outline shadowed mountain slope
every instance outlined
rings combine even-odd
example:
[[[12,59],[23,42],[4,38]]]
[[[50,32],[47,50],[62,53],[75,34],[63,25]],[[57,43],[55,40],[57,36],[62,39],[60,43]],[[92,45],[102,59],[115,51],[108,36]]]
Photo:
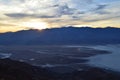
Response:
[[[73,44],[115,44],[120,43],[120,36],[119,38],[120,32],[120,28],[114,28],[110,27],[104,28],[96,28],[84,27],[80,28],[70,27],[65,27],[61,28],[45,29],[40,31],[38,30],[32,30],[34,29],[28,30],[24,30],[16,32],[1,33],[0,36],[0,44],[3,45],[55,45],[70,44],[68,45]]]

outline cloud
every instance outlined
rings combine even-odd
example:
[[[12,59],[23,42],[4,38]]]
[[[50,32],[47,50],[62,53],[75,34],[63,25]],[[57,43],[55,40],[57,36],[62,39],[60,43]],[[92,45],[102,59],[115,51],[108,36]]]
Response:
[[[4,23],[0,23],[0,26],[8,27],[9,26],[16,26],[14,24]]]
[[[71,15],[68,17],[70,17],[76,20],[82,20],[82,18],[84,18],[95,15],[97,21],[97,17],[99,21],[99,19],[96,15],[98,14],[98,16],[102,17],[102,16],[106,18],[106,17],[110,17],[105,14],[114,14],[114,12],[108,10],[114,9],[112,8],[117,6],[110,7],[110,6],[115,4],[117,3],[111,4],[102,4],[102,0],[101,3],[97,3],[96,0],[64,0],[66,1],[62,0],[21,0],[17,1],[11,0],[11,3],[10,1],[9,6],[14,5],[14,3],[16,3],[15,6],[17,7],[13,9],[18,9],[20,11],[16,12],[17,10],[12,11],[8,10],[11,12],[6,12],[5,15],[9,17],[16,18],[24,18],[28,17],[35,18],[60,18],[65,15]],[[92,18],[90,18],[91,20],[92,22]],[[114,17],[114,15],[111,16]],[[13,8],[13,6],[11,7]],[[13,10],[12,8],[11,10]],[[19,6],[16,6],[17,5]]]
[[[9,13],[4,15],[15,18],[22,18],[30,16],[30,15],[22,13]]]
[[[103,4],[102,5],[98,5],[98,8],[97,6],[96,10],[100,10],[106,8],[107,5]]]
[[[5,12],[5,15],[9,17],[16,18],[34,17],[35,18],[55,18],[60,17],[64,15],[71,15],[71,17],[74,15],[81,14],[85,13],[82,10],[82,9],[87,10],[87,8],[90,8],[94,6],[92,5],[88,6],[88,4],[93,3],[93,0],[65,0],[67,1],[61,0],[23,0],[17,1],[11,0],[10,4],[9,1],[7,4],[9,3],[9,5],[4,6],[6,10],[7,10],[9,11]],[[12,6],[8,8],[10,9],[8,10],[7,8],[8,6]],[[22,3],[23,2],[25,3]],[[89,7],[86,7],[87,6]]]
[[[66,4],[57,4],[55,5],[50,6],[49,4],[49,7],[46,7],[42,9],[39,11],[39,9],[37,10],[33,9],[35,10],[28,9],[30,10],[26,10],[28,11],[24,13],[23,12],[19,13],[6,13],[5,15],[10,17],[17,18],[31,17],[40,18],[50,18],[61,17],[63,15],[70,15],[74,14],[77,10],[78,9],[71,8]]]
[[[55,16],[43,15],[36,14],[32,14],[20,13],[8,13],[10,14],[5,14],[5,15],[13,18],[17,18],[15,19],[20,18],[30,17],[39,18],[53,18],[57,16]]]
[[[8,3],[6,0],[2,1],[4,0],[1,0],[1,4],[4,9],[2,11],[6,13],[4,14],[9,14],[6,16],[15,17],[13,16],[21,18],[19,17],[23,17],[22,18],[26,16],[34,16],[36,14],[38,17],[38,14],[43,17],[39,17],[42,18],[45,16],[47,18],[46,16],[50,17],[56,15],[57,18],[58,16],[61,17],[63,15],[70,15],[74,14],[77,10],[81,10],[79,9],[78,9],[81,4],[84,4],[92,2],[92,0],[67,0],[63,1],[65,0],[18,0],[20,1],[16,0],[18,1],[14,0],[10,0]]]
[[[49,24],[53,24],[50,26],[60,26],[61,24],[66,25],[73,24],[80,25],[78,24],[85,25],[91,24],[95,22],[111,21],[112,24],[112,19],[114,19],[114,22],[119,20],[116,18],[120,17],[120,8],[119,10],[120,1],[118,0],[111,1],[105,0],[0,0],[0,7],[1,5],[0,12],[0,19],[3,19],[5,23],[6,20],[8,23],[21,24],[22,22],[34,20],[35,21],[41,21],[45,22]],[[18,22],[19,20],[19,23],[15,23]],[[102,25],[104,25],[103,22]]]

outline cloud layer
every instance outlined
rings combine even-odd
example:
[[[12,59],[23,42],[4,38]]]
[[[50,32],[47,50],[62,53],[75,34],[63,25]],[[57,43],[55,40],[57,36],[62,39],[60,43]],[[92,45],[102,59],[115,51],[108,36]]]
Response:
[[[0,25],[0,29],[4,29],[5,31],[7,23],[8,25],[8,27],[14,27],[17,29],[15,30],[23,29],[28,27],[30,26],[22,26],[22,23],[25,22],[33,21],[40,22],[40,21],[45,22],[50,25],[47,27],[56,27],[70,25],[89,25],[98,27],[100,26],[102,27],[107,26],[111,26],[120,27],[119,23],[120,21],[120,8],[119,10],[120,1],[118,0],[0,0],[0,7],[1,5],[0,12],[0,19],[1,19],[0,23],[3,23],[1,24]],[[12,25],[9,25],[10,24]],[[3,30],[0,30],[1,31]]]

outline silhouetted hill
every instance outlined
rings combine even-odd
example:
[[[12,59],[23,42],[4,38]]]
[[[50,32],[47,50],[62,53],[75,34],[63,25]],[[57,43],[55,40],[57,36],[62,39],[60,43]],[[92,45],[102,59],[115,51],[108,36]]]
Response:
[[[93,67],[92,69],[92,67],[88,69],[79,71],[77,70],[70,73],[61,74],[57,73],[50,72],[49,70],[39,67],[32,66],[26,63],[12,60],[8,59],[0,59],[0,80],[120,80],[120,73],[111,71],[109,70],[107,70],[99,68],[95,68]]]
[[[16,32],[1,33],[0,36],[0,44],[3,45],[55,45],[70,44],[68,45],[73,44],[115,44],[120,43],[120,36],[119,38],[120,32],[120,28],[114,28],[110,27],[104,28],[96,28],[84,27],[80,28],[70,27],[65,27],[61,28],[45,29],[40,31],[38,30],[32,30],[34,29],[28,30],[24,30]]]
[[[48,71],[48,70],[38,67],[32,66],[26,63],[12,60],[8,59],[0,59],[0,80],[55,80],[51,73],[51,72]]]

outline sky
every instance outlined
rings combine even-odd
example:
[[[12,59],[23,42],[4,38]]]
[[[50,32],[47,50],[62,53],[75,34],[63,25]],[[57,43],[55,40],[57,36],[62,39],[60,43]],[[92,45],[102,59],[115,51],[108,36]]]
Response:
[[[69,26],[81,27],[82,26],[101,27],[108,27],[106,26],[119,27],[120,29],[120,0],[0,0],[0,30],[1,34],[3,32],[23,30],[34,28],[32,29],[41,29],[58,27]]]

